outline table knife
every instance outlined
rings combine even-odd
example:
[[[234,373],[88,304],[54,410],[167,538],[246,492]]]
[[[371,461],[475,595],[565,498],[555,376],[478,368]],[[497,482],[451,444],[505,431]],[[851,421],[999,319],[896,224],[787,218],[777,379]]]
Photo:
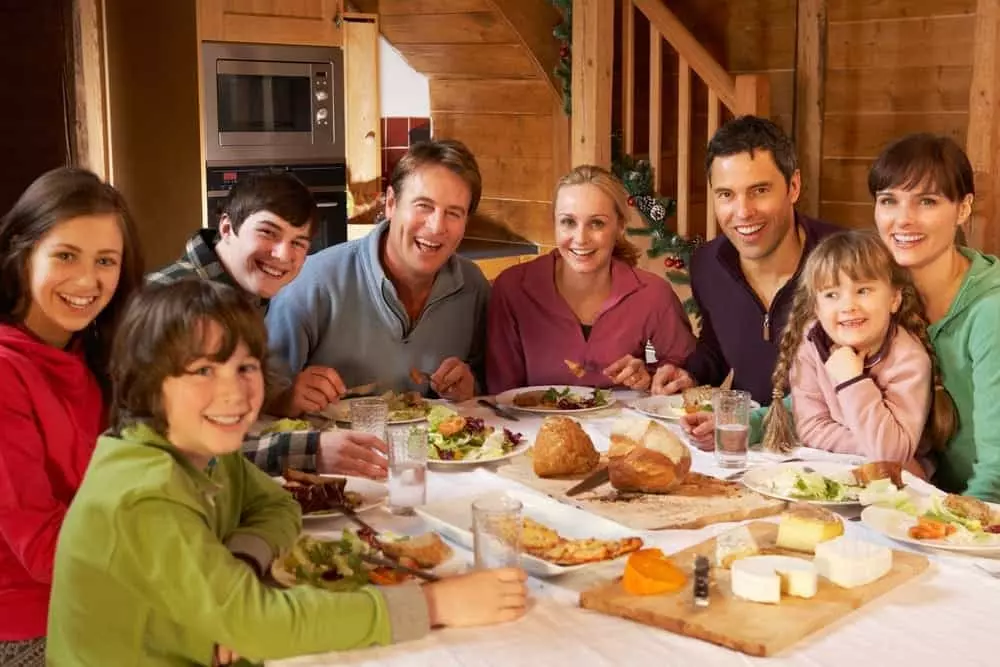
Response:
[[[507,409],[501,407],[494,402],[483,398],[481,398],[476,401],[479,404],[489,408],[499,417],[512,421],[519,421],[519,418]]]
[[[405,566],[397,562],[368,553],[359,553],[360,559],[371,564],[388,568],[408,574],[428,582],[435,582],[440,580],[440,577],[432,573]]]
[[[565,492],[565,496],[573,496],[598,487],[609,481],[609,472],[607,466],[602,466]]]

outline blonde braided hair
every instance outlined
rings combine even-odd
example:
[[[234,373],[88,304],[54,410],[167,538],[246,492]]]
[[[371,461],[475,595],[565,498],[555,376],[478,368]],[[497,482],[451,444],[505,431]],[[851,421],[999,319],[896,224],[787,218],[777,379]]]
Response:
[[[923,435],[937,452],[945,449],[958,424],[954,403],[944,387],[936,355],[928,337],[923,305],[907,272],[895,262],[889,251],[875,234],[862,231],[840,232],[825,238],[812,252],[806,261],[796,287],[789,319],[780,342],[778,358],[772,377],[772,402],[764,418],[763,447],[769,451],[787,452],[797,444],[792,420],[782,401],[789,381],[790,370],[805,333],[805,327],[815,316],[817,292],[839,282],[840,273],[844,273],[854,280],[879,280],[887,282],[901,293],[900,307],[894,318],[898,325],[911,333],[921,341],[932,362],[933,391],[931,412],[925,426]]]

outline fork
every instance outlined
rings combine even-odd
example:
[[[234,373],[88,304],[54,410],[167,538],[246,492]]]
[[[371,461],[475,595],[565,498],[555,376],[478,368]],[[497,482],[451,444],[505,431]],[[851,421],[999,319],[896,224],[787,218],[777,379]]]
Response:
[[[567,358],[564,363],[572,374],[577,377],[581,378],[588,373],[600,373],[603,369],[599,365],[592,361],[585,361],[581,363]]]

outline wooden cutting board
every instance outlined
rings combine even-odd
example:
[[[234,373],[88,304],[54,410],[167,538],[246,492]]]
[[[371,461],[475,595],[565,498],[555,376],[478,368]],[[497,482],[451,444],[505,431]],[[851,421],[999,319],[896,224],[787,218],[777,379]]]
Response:
[[[693,473],[671,494],[622,494],[607,485],[569,498],[564,493],[584,477],[549,479],[540,478],[533,472],[531,456],[521,456],[498,468],[497,473],[543,493],[561,502],[573,505],[637,530],[682,529],[697,529],[713,523],[738,521],[769,516],[780,513],[787,506],[784,501],[768,498],[745,488],[741,484]]]
[[[820,577],[817,595],[809,600],[783,596],[779,605],[753,603],[732,596],[729,570],[713,568],[709,607],[699,608],[693,605],[693,576],[682,590],[672,594],[652,596],[633,596],[625,592],[618,579],[581,593],[580,604],[584,608],[633,620],[679,634],[704,640],[755,656],[771,656],[813,633],[837,621],[860,607],[917,576],[928,568],[928,558],[914,553],[893,551],[893,568],[887,575],[868,585],[851,589],[841,588]],[[696,555],[706,555],[714,564],[715,538],[670,556],[686,572],[692,573]],[[761,546],[774,545],[778,525],[753,521],[748,527]],[[781,553],[811,559],[811,555],[773,549],[768,553]]]

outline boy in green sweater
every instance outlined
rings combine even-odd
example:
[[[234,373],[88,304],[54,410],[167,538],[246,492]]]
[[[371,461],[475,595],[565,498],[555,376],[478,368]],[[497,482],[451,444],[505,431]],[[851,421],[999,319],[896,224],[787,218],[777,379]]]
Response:
[[[183,281],[169,287],[149,286],[132,303],[119,330],[111,362],[114,385],[112,434],[101,438],[81,487],[63,522],[56,554],[49,626],[48,664],[102,667],[125,664],[151,666],[209,665],[239,655],[260,661],[420,638],[433,626],[490,624],[515,619],[525,613],[525,573],[515,569],[478,572],[424,585],[408,584],[335,593],[304,586],[278,590],[259,582],[276,554],[292,545],[302,526],[297,502],[240,453],[243,436],[256,418],[264,398],[266,335],[259,313],[233,288],[213,282]]]

